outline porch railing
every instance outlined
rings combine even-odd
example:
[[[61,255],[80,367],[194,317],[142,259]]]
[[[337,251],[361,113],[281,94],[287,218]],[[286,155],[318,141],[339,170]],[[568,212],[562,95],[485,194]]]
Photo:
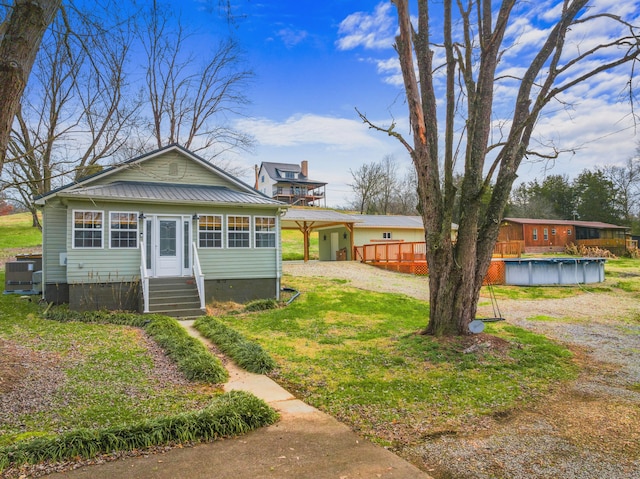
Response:
[[[146,250],[143,241],[140,241],[141,261],[140,269],[141,287],[142,287],[143,303],[144,303],[143,310],[144,314],[149,312],[149,278],[146,267],[147,263],[146,254]]]
[[[204,275],[202,271],[198,254],[196,244],[195,242],[192,243],[193,249],[193,272],[199,296],[200,300],[200,309],[205,310],[205,294]]]

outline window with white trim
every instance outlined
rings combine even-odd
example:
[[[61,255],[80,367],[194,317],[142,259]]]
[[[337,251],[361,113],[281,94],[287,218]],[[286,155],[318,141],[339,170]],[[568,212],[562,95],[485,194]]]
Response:
[[[250,248],[250,216],[227,216],[227,244],[229,248]]]
[[[138,228],[138,214],[130,212],[110,212],[110,248],[137,248]]]
[[[276,221],[275,217],[254,217],[255,239],[255,248],[275,248],[276,244]]]
[[[568,229],[567,232],[567,236],[571,236],[572,234],[572,229]]]
[[[73,248],[103,248],[103,211],[73,211]]]
[[[198,223],[199,245],[200,248],[222,248],[222,215],[200,215]]]
[[[533,228],[533,240],[536,241],[538,240],[538,232],[537,228]]]
[[[383,232],[383,239],[391,239],[392,237],[392,233],[390,232]]]
[[[543,237],[545,241],[548,241],[549,237],[548,230],[548,228],[544,228],[543,231]]]

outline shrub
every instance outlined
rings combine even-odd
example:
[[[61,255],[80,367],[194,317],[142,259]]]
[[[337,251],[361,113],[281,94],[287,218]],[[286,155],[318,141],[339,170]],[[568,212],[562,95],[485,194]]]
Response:
[[[34,464],[45,461],[60,461],[78,458],[89,458],[114,451],[139,449],[159,445],[186,442],[202,442],[241,434],[274,423],[278,418],[278,414],[263,401],[247,392],[239,391],[232,391],[214,399],[207,407],[200,411],[140,422],[127,426],[110,428],[98,431],[92,431],[84,429],[69,432],[53,438],[39,438],[0,448],[0,472],[11,466],[17,466],[27,463]]]
[[[611,251],[596,246],[592,247],[588,247],[584,245],[578,245],[571,243],[565,246],[565,253],[570,255],[588,257],[608,258],[613,259],[618,258]]]
[[[245,311],[250,312],[263,311],[272,309],[276,309],[279,307],[279,303],[273,299],[263,299],[259,300],[255,300],[250,302],[245,305]]]
[[[256,343],[249,341],[239,333],[215,318],[209,317],[204,317],[197,319],[194,325],[202,335],[215,343],[224,353],[228,355],[241,367],[250,372],[262,374],[273,370],[276,366],[275,362],[261,346]]]

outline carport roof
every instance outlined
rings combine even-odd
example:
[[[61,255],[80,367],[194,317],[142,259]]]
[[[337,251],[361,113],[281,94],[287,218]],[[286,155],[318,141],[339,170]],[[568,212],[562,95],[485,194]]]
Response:
[[[320,209],[316,208],[289,208],[286,213],[281,219],[281,225],[282,229],[300,229],[300,225],[306,223],[314,229],[321,227],[326,227],[334,225],[343,225],[347,223],[351,224],[362,222],[350,215],[331,210]]]

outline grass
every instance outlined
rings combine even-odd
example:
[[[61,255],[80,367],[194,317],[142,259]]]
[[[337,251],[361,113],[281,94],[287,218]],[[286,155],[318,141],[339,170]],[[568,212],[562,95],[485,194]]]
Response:
[[[41,246],[42,242],[42,235],[39,229],[32,227],[32,219],[30,213],[19,213],[0,217],[0,223],[2,230],[2,234],[0,234],[0,250],[11,248],[33,248]]]
[[[90,324],[75,322],[64,323],[42,319],[40,305],[20,299],[17,295],[1,295],[0,300],[0,338],[34,351],[38,360],[54,364],[60,375],[60,386],[52,393],[45,410],[25,412],[14,421],[4,421],[0,429],[0,445],[12,444],[13,440],[39,436],[51,437],[65,431],[81,428],[104,428],[127,424],[132,422],[201,408],[220,392],[217,387],[200,382],[178,384],[163,381],[163,375],[154,373],[154,364],[140,329],[107,324]]]
[[[286,283],[304,293],[287,308],[222,317],[221,321],[261,345],[279,364],[278,378],[306,401],[347,422],[370,437],[384,444],[392,444],[399,428],[434,430],[456,428],[472,418],[508,411],[543,394],[559,382],[572,378],[576,373],[569,351],[543,337],[506,324],[488,324],[486,331],[497,337],[502,347],[481,350],[475,354],[463,354],[472,337],[439,340],[414,333],[425,326],[428,310],[428,304],[405,296],[363,291],[337,284],[329,280],[292,278],[286,277]]]
[[[282,230],[281,234],[282,254],[282,258],[284,261],[297,260],[304,260],[303,236],[301,232],[297,230]],[[310,241],[309,252],[311,260],[317,260],[319,257],[318,235],[314,233],[310,237]]]

